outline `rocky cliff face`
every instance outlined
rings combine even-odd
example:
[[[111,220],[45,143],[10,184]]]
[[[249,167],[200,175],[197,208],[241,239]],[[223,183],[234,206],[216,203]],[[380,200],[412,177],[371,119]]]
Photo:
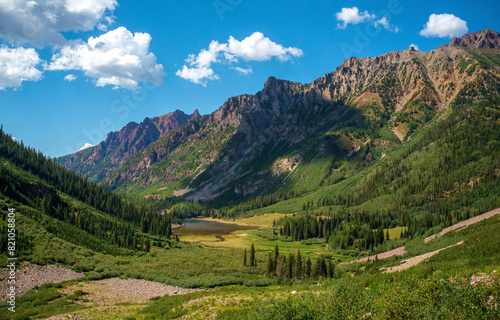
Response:
[[[451,41],[450,46],[461,47],[465,47],[481,49],[496,49],[500,48],[500,40],[499,33],[495,32],[491,30],[486,29],[484,30],[466,34],[460,38],[455,38]]]
[[[151,118],[145,118],[143,122],[139,123],[133,122],[129,123],[119,131],[109,133],[105,141],[94,147],[66,156],[59,158],[57,161],[67,167],[79,173],[93,178],[98,181],[102,180],[108,173],[120,167],[127,158],[145,148],[158,139],[159,137],[193,119],[201,116],[197,110],[191,115],[187,115],[181,111],[177,110],[159,117]]]
[[[472,86],[487,85],[493,81],[498,82],[500,75],[499,34],[489,29],[455,38],[450,43],[429,52],[422,52],[411,49],[392,52],[376,57],[346,59],[334,72],[328,73],[308,85],[269,77],[262,90],[254,95],[244,95],[230,98],[217,110],[210,115],[191,120],[188,125],[171,129],[165,133],[158,133],[160,125],[152,120],[143,122],[141,129],[133,124],[123,129],[108,141],[114,155],[128,152],[133,155],[109,158],[122,165],[106,172],[102,183],[109,188],[125,192],[134,189],[140,194],[182,195],[193,200],[262,195],[285,189],[292,183],[307,183],[309,189],[331,178],[333,172],[339,172],[347,161],[359,161],[358,165],[371,162],[401,141],[405,141],[438,116],[445,116],[441,110],[449,107],[457,95]],[[97,147],[91,153],[84,153],[91,162]],[[289,166],[290,159],[301,159]]]

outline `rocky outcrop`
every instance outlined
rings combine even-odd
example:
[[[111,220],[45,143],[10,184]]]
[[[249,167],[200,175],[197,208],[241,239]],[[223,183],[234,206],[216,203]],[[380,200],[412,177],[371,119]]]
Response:
[[[453,38],[449,46],[464,47],[471,47],[479,49],[500,49],[500,33],[487,29],[484,30],[475,32],[463,35],[462,38]]]
[[[299,154],[297,154],[289,158],[285,158],[277,161],[273,164],[272,169],[273,174],[278,175],[279,175],[284,172],[288,172],[293,171],[300,162],[302,160],[302,156]]]

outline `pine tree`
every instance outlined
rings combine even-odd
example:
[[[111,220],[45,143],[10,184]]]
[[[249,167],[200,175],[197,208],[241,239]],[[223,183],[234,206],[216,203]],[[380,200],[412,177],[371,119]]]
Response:
[[[297,253],[295,257],[295,264],[294,269],[295,267],[295,272],[294,274],[295,278],[300,279],[302,276],[302,258],[300,254],[300,250],[297,250]]]
[[[285,262],[284,256],[280,256],[276,267],[276,273],[277,277],[282,278],[285,276],[285,272],[284,268]]]
[[[151,246],[150,240],[149,237],[146,241],[146,252],[150,252]]]
[[[327,268],[328,272],[327,277],[330,279],[332,279],[334,276],[335,267],[334,266],[331,259],[329,259],[328,262]]]
[[[268,253],[267,269],[267,273],[270,277],[274,275],[273,257],[272,257],[271,253]]]
[[[286,274],[288,278],[293,278],[293,274],[294,256],[293,257],[292,253],[290,253],[287,259],[286,270]]]
[[[390,240],[390,237],[388,229],[386,231],[386,240]]]
[[[278,245],[276,245],[274,251],[274,265],[276,274],[277,274],[277,270],[276,269],[278,264],[279,254],[279,249]]]
[[[310,258],[309,256],[305,262],[304,275],[304,276],[306,279],[310,277],[311,276],[312,268],[312,263]]]
[[[317,258],[315,261],[312,272],[312,277],[315,279],[319,279],[321,276],[321,259],[322,258],[318,257]]]
[[[322,256],[320,261],[321,277],[327,277],[327,269],[326,260],[324,256]]]
[[[253,242],[250,249],[250,266],[255,267],[256,267],[255,252],[255,248]]]
[[[244,252],[243,260],[243,264],[246,268],[247,264],[247,251],[245,247]]]

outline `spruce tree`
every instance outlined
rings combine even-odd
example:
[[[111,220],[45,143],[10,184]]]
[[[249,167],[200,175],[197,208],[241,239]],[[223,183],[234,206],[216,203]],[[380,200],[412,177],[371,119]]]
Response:
[[[306,279],[310,277],[311,276],[312,266],[311,260],[309,256],[305,262],[304,275],[304,276]]]
[[[269,277],[273,276],[274,274],[273,258],[271,254],[272,253],[268,253],[267,269],[267,273]]]
[[[287,259],[287,265],[286,263],[287,268],[286,273],[288,278],[293,278],[293,274],[294,256],[293,257],[292,253],[290,253]]]
[[[334,272],[335,268],[333,264],[331,259],[329,259],[328,262],[327,268],[328,272],[327,276],[330,280],[331,279],[334,277]]]
[[[321,259],[322,258],[318,257],[317,258],[315,261],[314,266],[312,272],[312,277],[315,279],[319,279],[321,276]]]
[[[280,256],[278,260],[278,262],[276,268],[276,273],[277,277],[282,278],[284,277],[284,267],[285,263],[284,262],[285,258],[284,256]]]
[[[278,264],[279,254],[279,249],[278,245],[276,245],[274,251],[274,263],[275,271],[277,274],[277,270],[276,269]]]
[[[250,249],[250,266],[254,267],[256,266],[255,253],[255,248],[253,242]]]
[[[300,254],[300,250],[297,250],[297,253],[295,257],[295,272],[294,276],[298,279],[300,279],[302,276],[302,258]]]
[[[247,264],[247,251],[245,247],[244,252],[243,260],[243,264],[246,268]]]
[[[320,266],[321,270],[321,276],[323,277],[327,277],[327,269],[326,260],[324,256],[322,256],[320,262],[321,262]]]

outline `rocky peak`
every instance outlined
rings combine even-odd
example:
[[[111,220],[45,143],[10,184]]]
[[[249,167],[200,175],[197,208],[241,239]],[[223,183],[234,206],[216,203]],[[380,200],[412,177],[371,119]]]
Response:
[[[106,167],[110,170],[120,167],[126,158],[145,148],[164,134],[175,128],[180,126],[189,121],[200,116],[197,109],[191,116],[179,110],[157,117],[151,118],[147,117],[140,123],[130,122],[119,131],[111,132],[107,135],[107,138],[95,147],[87,149],[86,152],[80,152],[64,157],[60,158],[61,163],[69,168],[78,172],[92,177],[96,172],[93,171],[96,163],[104,162]],[[103,178],[101,171],[98,177]]]
[[[278,79],[272,76],[270,76],[267,81],[266,81],[264,85],[264,89],[269,88],[275,88],[278,84]]]
[[[480,49],[500,49],[500,33],[487,29],[479,31],[463,35],[461,38],[454,37],[450,43],[450,46],[459,47],[472,47]]]

